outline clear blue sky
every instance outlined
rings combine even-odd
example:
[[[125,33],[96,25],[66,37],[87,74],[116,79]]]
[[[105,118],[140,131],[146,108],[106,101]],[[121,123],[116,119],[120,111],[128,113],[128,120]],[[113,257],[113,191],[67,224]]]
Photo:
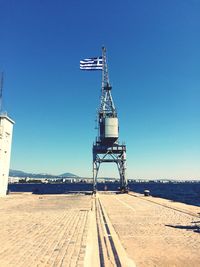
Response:
[[[200,0],[170,0],[166,1],[154,0],[96,1],[82,0],[72,1],[32,0],[6,1],[0,0],[0,70],[5,72],[4,95],[4,107],[16,122],[14,129],[11,164],[11,168],[28,171],[58,174],[66,171],[85,176],[92,176],[92,144],[96,137],[95,122],[96,110],[99,104],[101,81],[101,72],[85,72],[79,70],[79,60],[86,57],[101,55],[101,46],[105,45],[107,50],[109,74],[113,89],[112,94],[117,107],[120,121],[120,139],[127,143],[127,178],[200,178]],[[116,165],[104,165],[99,175],[118,176]]]

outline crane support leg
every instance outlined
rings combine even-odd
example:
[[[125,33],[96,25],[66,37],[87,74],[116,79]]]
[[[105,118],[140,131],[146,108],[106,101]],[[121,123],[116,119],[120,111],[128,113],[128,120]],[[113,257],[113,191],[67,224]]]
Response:
[[[93,192],[95,193],[97,189],[97,184],[98,172],[101,164],[104,163],[116,163],[118,168],[120,179],[120,190],[123,194],[124,193],[128,192],[128,185],[127,180],[125,175],[126,167],[126,146],[124,145],[120,145],[116,144],[112,147],[110,147],[102,146],[97,143],[93,145]]]
[[[126,177],[126,172],[125,174],[126,168],[126,159],[124,153],[125,153],[124,151],[120,158],[118,158],[117,164],[119,172],[120,178],[120,188],[121,192],[128,192],[128,183]]]
[[[96,193],[97,189],[97,180],[98,172],[100,167],[100,163],[96,160],[93,160],[93,193]]]

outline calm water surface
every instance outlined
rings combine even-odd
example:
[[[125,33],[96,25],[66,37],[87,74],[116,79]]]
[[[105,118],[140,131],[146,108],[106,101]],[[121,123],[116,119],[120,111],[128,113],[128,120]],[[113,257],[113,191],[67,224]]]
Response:
[[[129,183],[129,190],[135,192],[139,193],[143,193],[145,189],[150,190],[152,196],[165,198],[174,201],[200,206],[200,182],[198,183],[139,183]],[[60,184],[62,183],[52,184],[46,184],[40,183],[42,184],[9,184],[8,188],[10,192],[31,192],[37,194],[66,194],[70,192],[92,192],[92,184],[86,183]],[[98,183],[98,190],[103,191],[106,185],[108,191],[117,191],[119,187],[119,183]]]

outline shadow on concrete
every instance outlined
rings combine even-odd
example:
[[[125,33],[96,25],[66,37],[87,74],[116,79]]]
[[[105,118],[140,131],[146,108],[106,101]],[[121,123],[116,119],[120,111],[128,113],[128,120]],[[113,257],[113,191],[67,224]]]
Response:
[[[195,221],[197,222],[190,222],[194,225],[185,225],[187,226],[179,225],[165,225],[165,226],[173,228],[186,230],[196,232],[194,233],[199,233],[200,235],[200,221]]]

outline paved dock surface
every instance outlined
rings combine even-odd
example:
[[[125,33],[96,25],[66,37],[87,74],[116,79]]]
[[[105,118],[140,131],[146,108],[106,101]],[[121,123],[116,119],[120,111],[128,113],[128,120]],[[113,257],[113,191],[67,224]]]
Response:
[[[88,212],[91,207],[91,196],[71,195],[40,195],[21,194],[19,195],[10,195],[6,198],[0,199],[0,267],[13,266],[17,267],[46,266],[83,266],[85,253],[88,218]]]
[[[199,230],[200,222],[200,207],[193,206],[152,197],[145,198],[138,194],[129,195],[113,194],[98,194],[95,198],[90,195],[44,195],[22,194],[11,194],[4,198],[0,198],[0,267],[14,266],[18,267],[33,267],[88,266],[107,266],[125,266],[124,263],[131,262],[126,266],[131,266],[148,267],[156,266],[165,267],[175,266],[180,267],[200,267],[200,234]]]
[[[177,266],[180,267],[200,267],[200,207],[192,206],[180,203],[171,202],[167,200],[149,197],[142,197],[138,194],[135,194],[135,197],[131,195],[109,195],[101,194],[100,197],[102,204],[106,207],[106,211],[115,230],[120,238],[122,244],[130,258],[134,259],[137,266],[142,267],[154,266],[167,267]]]

